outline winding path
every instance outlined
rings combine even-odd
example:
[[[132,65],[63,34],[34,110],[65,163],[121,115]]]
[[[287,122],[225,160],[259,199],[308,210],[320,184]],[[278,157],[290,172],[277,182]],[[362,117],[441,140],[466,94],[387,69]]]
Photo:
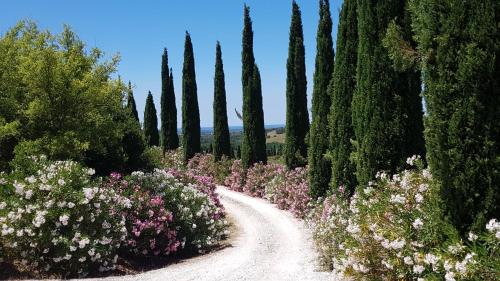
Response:
[[[236,223],[238,234],[236,238],[232,240],[231,246],[213,253],[182,261],[179,263],[170,265],[165,268],[130,276],[109,277],[105,280],[145,280],[188,281],[192,280],[209,281],[265,280],[280,281],[305,280],[318,281],[331,279],[332,276],[324,272],[318,272],[316,266],[315,255],[309,234],[302,222],[296,219],[289,213],[278,209],[273,205],[262,199],[253,198],[237,192],[230,191],[220,186],[218,192],[225,207]]]

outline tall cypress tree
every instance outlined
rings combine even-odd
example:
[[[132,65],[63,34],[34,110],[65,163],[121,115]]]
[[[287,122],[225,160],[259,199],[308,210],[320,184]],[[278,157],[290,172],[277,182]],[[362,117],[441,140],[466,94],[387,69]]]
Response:
[[[267,163],[267,152],[266,137],[264,116],[263,107],[262,89],[261,82],[261,77],[259,69],[257,65],[255,65],[252,80],[252,113],[254,120],[254,148],[256,162]]]
[[[221,47],[219,42],[217,42],[216,49],[216,57],[214,83],[214,100],[213,104],[214,124],[214,140],[213,153],[216,161],[220,160],[223,155],[231,158],[231,148],[227,114],[226,96],[225,85],[225,80],[223,66]]]
[[[165,47],[162,55],[161,72],[161,104],[160,102],[161,109],[160,116],[161,126],[160,137],[163,154],[167,150],[166,146],[167,146],[166,138],[167,130],[166,131],[168,117],[167,110],[168,107],[167,98],[169,87],[169,76],[168,57],[168,53]]]
[[[289,45],[287,65],[287,74],[286,97],[287,104],[286,123],[285,156],[285,165],[290,169],[300,166],[302,166],[306,163],[307,151],[306,136],[309,130],[309,116],[307,106],[307,86],[305,62],[305,50],[303,42],[303,31],[300,8],[293,0],[292,7],[292,14],[289,38]]]
[[[167,137],[168,143],[167,149],[174,150],[179,147],[179,138],[177,130],[177,111],[175,93],[173,73],[172,68],[170,68],[169,87],[169,91],[167,91],[171,94],[167,97],[169,106],[168,117]]]
[[[356,139],[356,174],[359,184],[367,184],[375,175],[379,171],[383,170],[393,173],[404,164],[406,158],[416,154],[424,154],[422,124],[422,106],[420,96],[420,74],[415,71],[409,71],[399,72],[395,70],[390,60],[387,49],[384,48],[382,40],[391,21],[395,20],[402,25],[407,25],[405,14],[406,1],[380,1],[360,0],[358,8],[358,29],[359,39],[357,71],[357,88],[354,94],[352,107],[353,123]]]
[[[157,112],[155,108],[153,97],[150,91],[149,91],[147,96],[144,114],[144,134],[146,139],[146,143],[150,146],[159,146],[159,136],[158,127]]]
[[[168,55],[167,50],[165,47],[162,57],[161,75],[162,83],[161,108],[161,141],[163,153],[168,150],[172,150],[178,148],[177,121],[177,113],[175,101],[175,97],[173,85],[173,77],[172,73],[169,73],[168,62]]]
[[[446,213],[454,224],[464,235],[470,230],[483,230],[486,222],[500,213],[500,125],[500,38],[500,2],[496,0],[470,1],[447,0],[443,1],[415,0],[411,6],[414,29],[418,40],[418,49],[421,53],[427,110],[426,127],[426,138],[427,158],[434,178],[440,183]]]
[[[241,150],[242,166],[247,169],[257,162],[267,162],[264,122],[262,103],[262,94],[260,82],[260,74],[256,68],[253,50],[253,33],[249,7],[244,5],[244,26],[242,40],[242,71],[243,105],[243,132]]]
[[[130,111],[132,115],[137,122],[139,122],[138,112],[136,108],[136,105],[132,89],[131,83],[130,80],[128,84],[127,101],[127,107]]]
[[[194,54],[190,34],[186,32],[184,56],[183,74],[182,105],[182,114],[183,118],[182,122],[183,128],[183,135],[182,140],[184,156],[184,160],[187,161],[193,157],[197,153],[201,152],[201,143],[200,119],[197,92],[197,88],[195,70]]]
[[[328,116],[331,104],[331,99],[328,93],[328,85],[333,73],[334,65],[334,55],[332,37],[332,22],[330,12],[329,0],[320,0],[319,6],[320,19],[317,34],[317,52],[315,66],[313,95],[312,100],[312,123],[309,136],[310,144],[308,154],[310,195],[315,198],[325,195],[330,181],[331,171],[330,161],[325,156],[329,147],[329,135]]]
[[[344,0],[340,14],[339,24],[336,45],[336,57],[334,66],[335,70],[328,89],[329,94],[332,99],[329,124],[331,129],[330,136],[330,148],[332,167],[331,187],[334,191],[337,187],[343,186],[348,189],[350,194],[352,194],[356,185],[355,174],[355,165],[350,161],[350,157],[352,150],[351,140],[354,139],[354,133],[352,125],[351,106],[353,94],[356,86],[356,73],[358,41],[357,24],[357,0]]]

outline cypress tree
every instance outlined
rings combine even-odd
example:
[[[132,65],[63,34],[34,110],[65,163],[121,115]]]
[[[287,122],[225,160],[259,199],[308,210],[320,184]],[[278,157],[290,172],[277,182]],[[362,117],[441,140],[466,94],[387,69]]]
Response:
[[[197,95],[197,88],[195,70],[194,54],[190,34],[186,32],[184,56],[183,74],[182,105],[182,114],[183,118],[182,122],[183,128],[183,135],[182,139],[184,158],[186,162],[190,159],[197,153],[201,152],[201,143],[200,119]]]
[[[168,125],[167,130],[168,134],[166,139],[168,140],[168,144],[167,149],[174,150],[179,147],[179,138],[177,130],[177,112],[175,94],[174,81],[172,68],[170,68],[169,87],[169,91],[170,95],[168,97],[169,110],[168,113],[169,114],[168,119]]]
[[[244,26],[242,40],[242,71],[243,105],[243,132],[241,150],[241,158],[244,169],[247,169],[255,163],[260,162],[266,163],[267,159],[265,142],[266,140],[264,126],[264,121],[262,105],[262,95],[260,79],[260,74],[256,66],[253,51],[253,33],[249,7],[244,5]]]
[[[137,122],[139,122],[138,112],[136,108],[136,105],[132,89],[131,83],[130,80],[128,84],[127,101],[127,107],[130,111],[132,115]]]
[[[427,159],[433,176],[440,184],[446,214],[463,235],[471,229],[474,231],[483,230],[486,222],[500,213],[500,125],[500,25],[500,4],[499,0],[467,1],[449,0],[443,1],[415,0],[411,6],[412,18],[420,53],[425,87],[424,92],[427,110],[426,124],[426,137]]]
[[[292,7],[292,14],[289,38],[289,47],[287,65],[287,74],[286,97],[287,104],[286,123],[285,156],[285,163],[289,170],[299,166],[303,166],[306,162],[307,154],[306,136],[309,130],[309,116],[307,106],[307,86],[305,62],[305,50],[303,42],[303,32],[300,8],[293,0]]]
[[[161,75],[162,83],[161,106],[161,141],[163,153],[168,150],[172,150],[178,148],[177,121],[177,114],[173,84],[173,77],[172,73],[169,73],[167,48],[165,48],[162,56]]]
[[[259,69],[257,65],[255,65],[253,74],[252,83],[252,113],[254,120],[254,137],[253,135],[255,158],[257,162],[267,163],[266,142],[266,135],[264,119],[263,104],[262,94],[261,77]]]
[[[330,112],[329,122],[331,130],[330,135],[330,149],[332,165],[331,187],[332,191],[341,186],[343,186],[348,189],[350,194],[352,194],[356,185],[355,174],[355,165],[350,161],[350,157],[352,150],[351,140],[354,139],[354,133],[352,125],[351,106],[353,94],[356,86],[356,72],[358,40],[357,25],[357,8],[356,0],[344,0],[340,14],[337,38],[336,57],[334,66],[335,70],[328,89],[329,94],[332,100]]]
[[[214,123],[214,141],[213,152],[215,160],[219,161],[223,155],[231,158],[231,150],[229,129],[228,124],[226,100],[225,81],[220,43],[217,41],[216,50],[216,57],[214,83],[214,101],[213,105]]]
[[[317,52],[315,66],[313,95],[312,100],[312,122],[309,139],[310,143],[308,154],[310,191],[310,195],[315,198],[325,195],[330,181],[331,171],[330,161],[325,156],[329,147],[328,146],[329,133],[328,116],[331,104],[331,99],[328,93],[328,85],[333,73],[334,63],[334,55],[332,37],[332,22],[330,14],[329,0],[320,0],[320,17],[317,35]]]
[[[373,178],[377,172],[383,170],[393,174],[404,165],[406,158],[415,154],[424,155],[422,124],[422,106],[420,96],[420,74],[416,71],[396,71],[390,60],[387,49],[384,48],[382,40],[387,30],[389,23],[395,20],[403,26],[410,25],[405,15],[406,1],[381,1],[359,0],[358,5],[358,32],[357,83],[357,88],[354,94],[352,106],[353,125],[356,139],[355,147],[356,163],[356,173],[358,184],[365,185]]]
[[[146,143],[150,146],[159,146],[159,138],[158,125],[157,114],[151,92],[149,91],[147,96],[144,114],[144,134],[146,139]]]

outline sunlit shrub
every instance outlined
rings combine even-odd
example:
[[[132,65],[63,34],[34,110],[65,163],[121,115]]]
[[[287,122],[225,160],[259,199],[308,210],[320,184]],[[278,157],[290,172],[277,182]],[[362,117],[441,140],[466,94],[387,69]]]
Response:
[[[26,174],[24,178],[20,177],[2,178],[0,185],[1,193],[6,196],[1,198],[0,205],[3,212],[0,212],[1,240],[8,255],[7,260],[15,260],[32,269],[59,273],[64,276],[73,275],[84,275],[92,271],[105,271],[114,269],[117,257],[116,251],[127,235],[124,219],[121,214],[121,210],[128,207],[126,199],[118,195],[114,190],[101,187],[99,182],[91,178],[94,172],[92,169],[86,169],[75,162],[69,161],[48,162],[45,157],[31,157],[29,169],[15,175]],[[36,172],[26,175],[29,170]]]
[[[288,210],[298,217],[303,218],[308,212],[311,199],[308,193],[308,181],[307,168],[298,168],[288,171],[281,166],[275,164],[275,177],[270,182],[265,185],[265,197],[273,203],[277,204],[278,208]]]
[[[116,191],[122,196],[128,199],[130,208],[124,210],[123,214],[126,220],[126,226],[128,234],[127,240],[122,247],[128,252],[140,256],[149,256],[168,255],[171,253],[176,252],[180,244],[176,237],[177,233],[173,226],[173,213],[166,208],[166,204],[161,194],[154,194],[149,190],[143,188],[137,184],[131,184],[119,174],[113,173],[102,188],[112,189]]]
[[[256,197],[263,198],[265,194],[265,189],[268,184],[283,170],[282,166],[275,164],[269,164],[255,163],[247,172],[245,183],[242,189],[243,192],[251,196]]]
[[[243,191],[243,186],[245,174],[244,175],[244,170],[242,165],[241,160],[234,160],[232,164],[230,174],[226,177],[225,181],[225,185],[230,189],[234,191],[239,191],[239,192]]]
[[[227,234],[227,224],[224,211],[215,192],[215,185],[211,182],[209,186],[204,185],[204,181],[200,179],[194,179],[195,183],[187,183],[185,179],[191,176],[185,175],[183,171],[175,171],[156,170],[152,173],[135,172],[128,179],[130,186],[140,186],[141,190],[149,192],[154,196],[160,195],[165,205],[165,210],[169,210],[173,216],[172,222],[170,224],[176,232],[176,236],[182,248],[202,252],[218,244]]]
[[[222,159],[216,162],[214,156],[211,154],[196,154],[193,158],[188,161],[187,169],[198,175],[208,176],[212,177],[216,184],[224,184],[224,181],[231,171],[232,161],[225,156],[222,157]]]
[[[437,188],[433,183],[429,171],[418,168],[411,171],[405,171],[390,178],[385,173],[379,173],[376,181],[357,191],[349,201],[342,191],[320,203],[313,211],[308,219],[314,230],[314,236],[323,264],[333,269],[340,278],[352,278],[356,280],[474,280],[477,276],[477,272],[498,272],[498,240],[491,239],[494,234],[490,234],[490,240],[473,236],[471,240],[482,241],[483,246],[476,248],[462,241],[455,230],[442,218],[441,205]],[[494,255],[497,266],[487,267],[481,260],[488,256],[490,260]],[[408,164],[419,163],[415,157],[408,160]]]

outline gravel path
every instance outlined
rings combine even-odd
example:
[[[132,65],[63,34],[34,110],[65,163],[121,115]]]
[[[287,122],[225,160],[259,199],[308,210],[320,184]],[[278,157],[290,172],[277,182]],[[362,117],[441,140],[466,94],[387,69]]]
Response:
[[[306,280],[316,281],[327,280],[333,278],[327,273],[317,271],[314,251],[309,234],[302,222],[294,218],[290,213],[279,210],[274,206],[264,200],[251,197],[219,187],[218,192],[227,211],[235,221],[238,231],[237,236],[231,242],[231,246],[214,253],[185,260],[179,263],[170,265],[163,269],[155,270],[132,276],[109,277],[105,280],[154,280],[177,281],[200,280],[204,281],[269,280],[277,281]]]

